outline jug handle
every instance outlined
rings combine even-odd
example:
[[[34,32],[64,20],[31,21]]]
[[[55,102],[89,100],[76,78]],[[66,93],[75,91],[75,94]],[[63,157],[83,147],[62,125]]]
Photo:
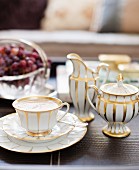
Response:
[[[88,90],[90,89],[94,89],[97,93],[99,96],[98,88],[94,85],[88,85],[87,90],[87,98],[92,108],[97,111],[96,107],[94,105],[91,100],[89,96],[89,94]]]
[[[109,71],[109,65],[105,63],[100,63],[97,68],[97,71],[98,75],[101,69],[106,70],[106,75],[101,85],[105,84],[105,83],[108,78],[109,73],[110,69]]]

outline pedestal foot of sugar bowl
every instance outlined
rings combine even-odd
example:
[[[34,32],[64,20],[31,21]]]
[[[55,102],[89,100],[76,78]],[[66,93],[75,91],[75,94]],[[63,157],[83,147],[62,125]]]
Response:
[[[75,115],[83,122],[90,122],[94,120],[95,118],[94,114],[91,112],[86,116],[84,116],[77,114]]]
[[[130,135],[131,131],[125,124],[121,123],[108,123],[108,125],[104,127],[102,131],[105,135],[109,137],[122,138],[126,137]]]
[[[88,89],[93,89],[96,91],[97,95],[96,102],[96,107],[94,104],[91,100],[90,95],[89,97],[89,93],[87,90],[87,97],[90,104],[92,108],[96,110],[97,112],[108,124],[105,128],[102,129],[103,133],[109,137],[121,138],[129,136],[131,132],[129,128],[125,125],[138,115],[139,105],[139,97],[138,99],[139,90],[138,88],[132,85],[123,83],[123,78],[122,74],[119,74],[117,79],[117,83],[110,83],[102,85],[99,89],[94,85],[88,85]]]

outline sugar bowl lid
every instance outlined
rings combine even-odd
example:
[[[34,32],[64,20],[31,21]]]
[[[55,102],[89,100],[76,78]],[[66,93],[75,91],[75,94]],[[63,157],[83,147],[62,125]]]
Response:
[[[100,88],[101,91],[108,94],[115,95],[125,96],[132,95],[138,93],[139,89],[138,91],[138,88],[132,85],[128,84],[124,84],[123,82],[123,78],[122,74],[119,74],[118,76],[117,83],[111,83],[102,85]]]

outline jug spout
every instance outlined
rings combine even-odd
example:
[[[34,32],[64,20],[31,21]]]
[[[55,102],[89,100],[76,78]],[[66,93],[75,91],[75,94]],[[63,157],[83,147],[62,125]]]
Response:
[[[77,60],[75,59],[79,60],[83,60],[82,59],[78,54],[74,53],[71,53],[67,55],[67,59],[72,60]]]
[[[88,76],[89,72],[87,67],[85,63],[79,55],[74,53],[69,54],[67,55],[67,59],[68,59],[72,62],[73,66],[73,71],[71,76],[75,78],[85,78],[92,77],[92,72],[90,72],[90,76]]]

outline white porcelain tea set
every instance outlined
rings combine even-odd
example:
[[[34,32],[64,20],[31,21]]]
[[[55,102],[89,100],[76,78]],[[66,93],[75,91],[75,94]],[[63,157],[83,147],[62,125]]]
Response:
[[[52,97],[44,96],[31,96],[18,99],[13,102],[13,106],[17,112],[8,115],[0,119],[0,146],[9,150],[18,152],[29,153],[37,153],[50,152],[62,149],[71,146],[79,141],[83,138],[87,131],[87,123],[84,123],[79,120],[78,117],[70,113],[68,113],[69,109],[69,104],[65,102],[63,103],[60,99]],[[66,111],[61,110],[63,106],[67,107]]]
[[[89,111],[91,105],[97,112],[108,124],[102,131],[106,135],[110,137],[114,137],[119,138],[128,136],[131,132],[129,128],[125,124],[132,120],[132,119],[138,115],[139,105],[139,100],[138,95],[139,89],[132,85],[123,83],[123,77],[120,73],[117,79],[117,83],[111,83],[105,84],[108,77],[109,71],[109,65],[101,63],[95,70],[90,69],[82,59],[79,55],[72,53],[66,57],[72,62],[73,66],[73,71],[69,78],[69,85],[70,93],[73,103],[75,107],[75,113],[79,118],[80,120],[85,121],[90,121],[94,117]],[[99,74],[101,69],[105,70],[106,75],[104,80],[103,80],[102,84],[99,84]],[[94,103],[96,103],[96,108],[94,104]]]
[[[117,83],[113,83],[105,84],[109,73],[109,68],[107,64],[100,64],[96,70],[89,68],[81,58],[81,57],[76,54],[72,53],[66,57],[71,60],[73,64],[73,72],[69,78],[69,85],[70,93],[75,109],[75,113],[73,114],[69,113],[69,103],[63,102],[57,98],[45,96],[30,96],[17,99],[13,103],[13,107],[15,108],[16,112],[0,118],[0,146],[6,149],[17,152],[30,153],[37,153],[50,152],[66,148],[76,143],[82,139],[86,135],[88,122],[94,119],[94,116],[92,112],[90,112],[91,105],[105,121],[106,120],[108,124],[103,130],[104,134],[111,137],[115,137],[119,138],[128,136],[131,131],[125,124],[137,116],[139,107],[138,105],[139,101],[138,96],[139,89],[132,85],[123,83],[123,78],[121,74],[118,75]],[[106,74],[105,78],[100,86],[99,82],[99,74],[101,69],[105,69]],[[66,105],[66,111],[60,110]],[[96,103],[96,106],[93,104]]]

